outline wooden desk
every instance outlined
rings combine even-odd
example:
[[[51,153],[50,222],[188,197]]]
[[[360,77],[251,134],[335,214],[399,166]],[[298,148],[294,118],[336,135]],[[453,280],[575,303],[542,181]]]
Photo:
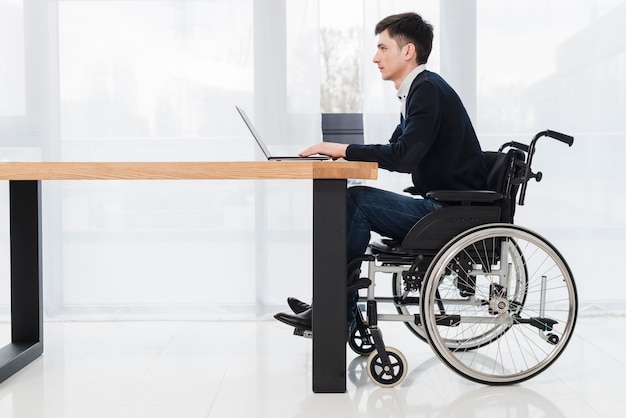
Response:
[[[377,179],[377,167],[375,163],[336,161],[311,161],[263,162],[83,162],[26,162],[0,163],[0,180],[9,180],[11,271],[11,343],[0,349],[0,383],[43,354],[43,329],[41,211],[41,180],[135,180],[288,179],[313,179],[313,297],[315,301],[313,320],[313,391],[340,393],[346,391],[346,351],[345,347],[346,325],[346,241],[346,195],[347,179]]]

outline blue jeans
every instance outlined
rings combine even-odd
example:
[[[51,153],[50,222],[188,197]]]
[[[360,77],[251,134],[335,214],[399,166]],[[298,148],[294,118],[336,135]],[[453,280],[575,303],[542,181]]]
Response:
[[[371,230],[385,237],[401,240],[416,222],[427,214],[445,206],[436,200],[427,198],[423,199],[365,186],[357,186],[347,189],[347,251],[348,261],[357,256],[365,253],[369,243]],[[358,292],[349,292],[347,298],[347,317],[349,330],[354,328],[356,321]],[[359,278],[360,268],[357,264],[348,273],[348,284]]]

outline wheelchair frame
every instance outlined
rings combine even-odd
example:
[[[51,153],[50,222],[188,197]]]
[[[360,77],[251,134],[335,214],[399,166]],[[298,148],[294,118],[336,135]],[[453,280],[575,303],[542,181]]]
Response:
[[[570,268],[554,246],[537,233],[512,223],[519,190],[519,205],[523,205],[529,179],[542,180],[542,173],[530,170],[536,143],[543,136],[553,138],[572,146],[573,137],[547,129],[536,134],[529,145],[509,141],[496,152],[488,153],[489,191],[433,191],[426,195],[452,205],[431,213],[418,222],[401,242],[385,239],[380,243],[370,243],[371,252],[355,259],[350,263],[367,263],[368,276],[348,284],[348,291],[367,289],[366,297],[359,297],[357,325],[347,340],[352,350],[361,355],[368,355],[367,370],[369,377],[380,386],[392,387],[401,383],[407,374],[407,358],[397,349],[385,345],[378,321],[402,321],[418,337],[429,344],[439,359],[460,375],[477,382],[494,385],[518,383],[537,375],[551,365],[565,349],[574,331],[578,307],[576,288]],[[393,297],[376,296],[376,282],[380,274],[391,275]],[[397,314],[377,313],[381,303],[394,305]]]

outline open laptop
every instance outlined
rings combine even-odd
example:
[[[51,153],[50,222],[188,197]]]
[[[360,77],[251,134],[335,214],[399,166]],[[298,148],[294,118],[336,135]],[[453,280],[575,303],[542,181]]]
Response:
[[[282,160],[328,160],[331,158],[329,156],[319,155],[314,155],[306,157],[296,156],[275,156],[271,154],[268,148],[265,144],[260,135],[250,120],[245,111],[238,106],[235,106],[257,143],[268,160],[275,160],[273,161]]]

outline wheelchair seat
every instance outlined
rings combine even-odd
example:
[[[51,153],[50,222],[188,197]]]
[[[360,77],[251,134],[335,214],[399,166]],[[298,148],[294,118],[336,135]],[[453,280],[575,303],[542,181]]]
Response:
[[[462,191],[444,190],[428,192],[426,196],[442,202],[448,206],[428,214],[418,221],[401,241],[385,238],[380,242],[372,242],[370,246],[374,252],[393,254],[412,254],[418,252],[436,252],[446,243],[461,232],[480,225],[491,223],[513,223],[516,196],[524,173],[525,163],[525,155],[520,149],[512,148],[506,152],[496,151],[483,152],[487,169],[487,182],[488,190],[466,190]]]

